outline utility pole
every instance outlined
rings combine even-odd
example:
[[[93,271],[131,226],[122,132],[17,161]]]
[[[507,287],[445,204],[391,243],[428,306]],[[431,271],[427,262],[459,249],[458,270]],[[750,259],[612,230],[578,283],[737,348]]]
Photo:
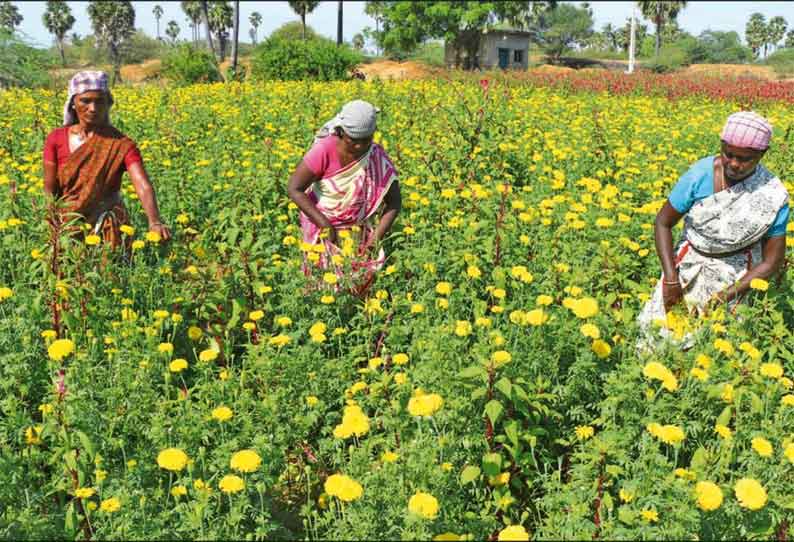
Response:
[[[630,31],[629,57],[629,61],[628,70],[625,72],[631,75],[634,71],[635,65],[635,57],[636,35],[636,6],[633,6],[632,11]]]
[[[343,41],[343,4],[342,0],[338,0],[338,8],[337,31],[337,45],[340,46]]]

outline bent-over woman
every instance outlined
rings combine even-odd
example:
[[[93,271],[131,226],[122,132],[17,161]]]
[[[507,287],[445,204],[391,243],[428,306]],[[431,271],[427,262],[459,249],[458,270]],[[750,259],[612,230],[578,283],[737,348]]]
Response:
[[[353,288],[359,295],[366,291],[374,277],[374,272],[381,268],[385,261],[385,252],[377,245],[390,230],[401,208],[401,199],[396,170],[384,149],[373,141],[378,110],[366,101],[356,100],[346,104],[339,113],[318,131],[313,145],[289,179],[288,186],[289,196],[301,210],[300,219],[304,243],[316,246],[322,241],[323,249],[318,262],[320,268],[327,269],[332,266],[341,276],[340,255],[350,260]],[[377,226],[373,226],[373,219],[381,208],[382,214]],[[339,249],[346,244],[353,244],[353,249]],[[303,269],[310,275],[310,267],[307,261]],[[377,246],[377,255],[371,254]]]
[[[729,116],[721,134],[721,151],[718,155],[705,157],[694,164],[678,181],[655,220],[655,243],[663,273],[650,300],[646,304],[638,320],[646,338],[640,341],[640,348],[653,344],[652,331],[657,321],[666,321],[667,313],[679,304],[683,304],[689,314],[699,317],[718,304],[725,304],[732,310],[748,290],[753,278],[768,279],[780,270],[785,258],[786,229],[789,216],[788,193],[781,180],[760,163],[770,144],[773,129],[767,120],[754,112],[739,112]],[[684,226],[680,242],[673,248],[672,229],[684,217]],[[683,346],[691,346],[692,338],[688,333]],[[670,330],[661,328],[662,336],[670,337]]]

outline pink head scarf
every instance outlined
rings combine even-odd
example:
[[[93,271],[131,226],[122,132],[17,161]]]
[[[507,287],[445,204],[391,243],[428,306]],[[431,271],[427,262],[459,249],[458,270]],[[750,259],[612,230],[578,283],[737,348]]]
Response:
[[[109,90],[108,77],[106,73],[101,71],[82,71],[74,75],[70,80],[67,99],[64,105],[63,118],[64,122],[64,126],[69,126],[77,123],[78,121],[76,113],[73,109],[73,97],[79,94],[90,91],[100,91],[108,93],[111,106],[114,101]]]
[[[753,112],[747,111],[740,111],[729,116],[721,133],[721,139],[727,144],[738,147],[760,150],[766,150],[769,146],[772,135],[772,126],[765,118]]]

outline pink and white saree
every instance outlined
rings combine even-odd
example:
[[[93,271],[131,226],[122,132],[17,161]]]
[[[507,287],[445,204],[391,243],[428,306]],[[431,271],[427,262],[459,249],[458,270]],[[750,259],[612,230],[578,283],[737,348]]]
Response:
[[[376,258],[372,259],[362,249],[369,246],[374,230],[372,219],[397,176],[395,168],[382,147],[373,143],[370,148],[359,160],[316,182],[306,192],[317,207],[328,219],[338,232],[351,231],[354,250],[349,246],[341,248],[327,240],[321,240],[324,248],[317,263],[321,269],[333,268],[341,279],[345,275],[344,268],[334,256],[339,255],[349,263],[353,283],[360,283],[362,278],[371,281],[374,273],[382,267],[385,261],[385,253],[381,247]],[[319,245],[321,230],[302,211],[300,217],[304,244]],[[311,271],[308,262],[304,262],[304,272],[308,275]],[[340,237],[343,245],[351,241]]]

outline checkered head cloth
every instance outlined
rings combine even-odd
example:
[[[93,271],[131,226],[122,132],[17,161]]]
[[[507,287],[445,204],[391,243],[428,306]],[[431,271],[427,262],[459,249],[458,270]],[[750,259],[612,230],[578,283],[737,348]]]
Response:
[[[81,71],[74,75],[70,81],[68,90],[69,94],[65,103],[63,112],[64,126],[68,126],[77,123],[77,117],[71,106],[74,96],[89,91],[100,91],[107,92],[110,97],[110,103],[113,104],[112,95],[110,95],[108,77],[106,73],[101,71]]]
[[[772,135],[772,126],[765,118],[753,112],[747,111],[740,111],[729,116],[721,133],[721,139],[730,145],[738,147],[760,150],[764,150],[768,148]]]

